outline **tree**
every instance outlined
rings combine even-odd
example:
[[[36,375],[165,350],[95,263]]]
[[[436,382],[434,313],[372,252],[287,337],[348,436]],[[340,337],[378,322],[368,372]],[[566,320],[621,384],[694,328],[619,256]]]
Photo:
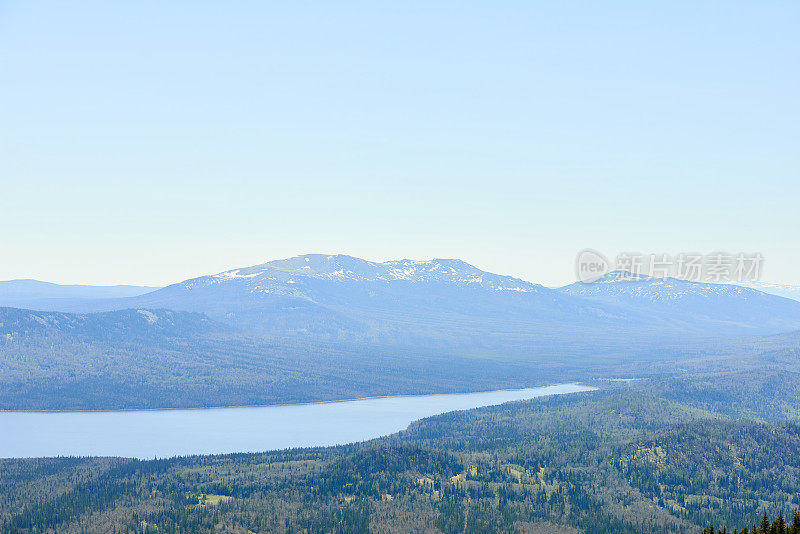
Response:
[[[789,528],[789,532],[792,534],[800,534],[800,511],[796,509],[793,515],[793,519],[790,527]]]
[[[779,513],[778,517],[775,522],[775,523],[777,534],[785,534],[786,530],[786,527],[784,518],[781,510]]]

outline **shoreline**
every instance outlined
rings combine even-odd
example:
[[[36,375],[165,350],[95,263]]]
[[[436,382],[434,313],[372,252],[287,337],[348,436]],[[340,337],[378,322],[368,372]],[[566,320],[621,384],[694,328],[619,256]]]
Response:
[[[52,409],[28,410],[18,410],[0,409],[0,414],[11,413],[27,414],[108,413],[146,412],[165,411],[213,410],[230,409],[302,406],[352,402],[392,398],[429,397],[444,395],[470,395],[488,393],[515,391],[528,391],[560,386],[579,386],[589,388],[587,391],[597,390],[598,388],[578,382],[569,382],[519,388],[507,388],[479,391],[439,393],[380,395],[349,398],[289,403],[259,404],[198,407],[131,408],[93,409],[77,410],[73,409],[57,410]]]

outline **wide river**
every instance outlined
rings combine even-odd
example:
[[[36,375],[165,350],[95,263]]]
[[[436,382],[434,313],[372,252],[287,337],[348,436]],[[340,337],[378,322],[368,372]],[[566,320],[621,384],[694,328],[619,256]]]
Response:
[[[322,403],[277,406],[192,409],[77,412],[0,412],[0,458],[60,456],[116,456],[148,459],[183,455],[262,451],[297,447],[328,446],[362,441],[394,433],[405,428],[414,420],[456,410],[463,410],[549,395],[589,391],[595,388],[574,384],[562,384],[538,388],[474,393],[387,397]]]

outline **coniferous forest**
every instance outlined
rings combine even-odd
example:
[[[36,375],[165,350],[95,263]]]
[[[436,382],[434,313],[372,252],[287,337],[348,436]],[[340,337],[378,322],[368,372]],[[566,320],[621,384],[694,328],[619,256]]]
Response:
[[[800,67],[800,0],[619,2],[127,1],[0,0],[0,534],[800,534]]]
[[[0,523],[4,532],[592,532],[797,532],[800,497],[800,429],[791,404],[795,390],[791,372],[762,372],[761,376],[745,373],[707,375],[693,379],[647,380],[604,382],[599,391],[544,398],[446,414],[419,421],[396,435],[349,446],[213,456],[196,456],[144,461],[118,458],[61,458],[0,460]],[[787,399],[784,405],[766,401],[768,397]]]

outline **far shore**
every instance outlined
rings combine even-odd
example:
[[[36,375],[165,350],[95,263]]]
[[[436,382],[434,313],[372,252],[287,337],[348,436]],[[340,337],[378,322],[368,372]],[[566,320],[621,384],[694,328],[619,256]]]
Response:
[[[507,388],[479,391],[412,394],[381,395],[339,399],[286,403],[258,404],[215,406],[185,407],[135,408],[87,409],[67,409],[63,410],[49,409],[34,410],[28,409],[19,410],[7,409],[0,409],[0,413],[98,413],[131,412],[164,411],[212,410],[242,408],[259,408],[299,406],[350,402],[394,398],[422,397],[468,395],[512,391],[523,391],[536,390],[560,386],[576,386],[587,387],[586,391],[592,391],[600,388],[586,385],[579,382],[570,382],[520,388]]]

